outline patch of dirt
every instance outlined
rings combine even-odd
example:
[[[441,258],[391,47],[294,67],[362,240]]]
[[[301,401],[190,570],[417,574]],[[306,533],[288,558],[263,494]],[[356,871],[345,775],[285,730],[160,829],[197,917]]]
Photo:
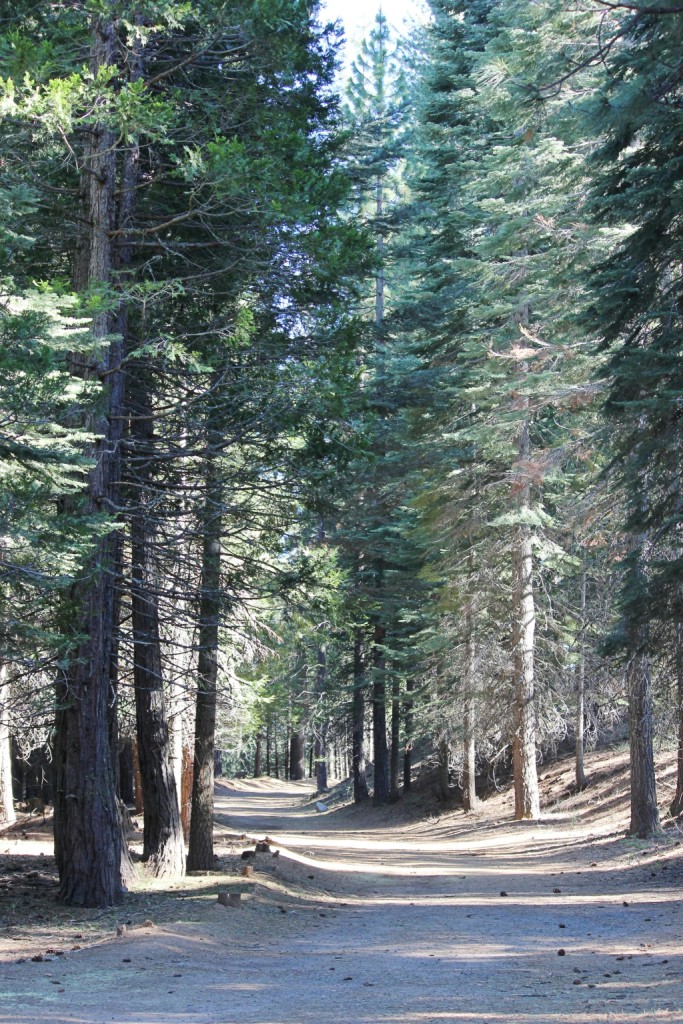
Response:
[[[216,870],[170,883],[141,877],[121,908],[104,912],[60,907],[55,901],[57,883],[48,822],[27,818],[0,836],[0,955],[4,983],[0,992],[0,1024],[105,1024],[229,1024],[444,1024],[648,1024],[683,1020],[683,951],[681,947],[681,892],[683,885],[683,833],[673,821],[654,843],[628,838],[628,754],[624,748],[593,753],[586,761],[591,784],[583,793],[574,792],[572,760],[564,759],[542,768],[543,819],[538,822],[511,822],[512,791],[498,792],[471,816],[453,810],[423,818],[416,797],[380,810],[329,801],[329,811],[317,812],[311,785],[264,779],[217,783]],[[218,904],[217,894],[244,880],[256,884],[237,909]],[[667,805],[675,777],[674,757],[662,755],[658,763],[660,794]],[[254,839],[271,839],[268,850],[254,852]],[[240,874],[246,865],[254,869],[249,879]]]

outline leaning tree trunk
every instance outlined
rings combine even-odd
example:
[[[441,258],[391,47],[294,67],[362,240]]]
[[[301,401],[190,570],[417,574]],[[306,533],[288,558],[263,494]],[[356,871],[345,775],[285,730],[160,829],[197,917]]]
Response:
[[[367,799],[369,795],[366,774],[364,737],[365,723],[364,676],[362,653],[362,632],[357,628],[354,639],[352,714],[352,766],[354,802],[360,803]]]
[[[376,624],[374,632],[373,655],[373,676],[372,691],[374,770],[373,805],[380,806],[387,803],[389,799],[388,755],[386,728],[386,662],[384,648],[385,631],[381,624]]]
[[[0,663],[0,825],[10,825],[16,821],[14,806],[12,786],[12,765],[9,716],[9,684],[7,668],[4,663]]]
[[[653,739],[653,699],[649,660],[647,627],[635,626],[630,631],[630,659],[627,674],[629,713],[631,787],[631,812],[629,834],[643,838],[649,838],[661,832],[657,800]]]
[[[540,804],[536,761],[535,686],[534,669],[535,605],[533,585],[533,558],[531,528],[522,521],[516,530],[513,553],[514,648],[513,757],[515,807],[515,820],[539,818]],[[520,472],[523,478],[527,472],[524,462],[530,458],[529,420],[527,415],[522,424],[519,441]],[[518,504],[522,516],[529,507],[529,485],[525,480],[520,489]]]
[[[68,628],[74,640],[67,667],[59,675],[56,686],[54,831],[56,859],[60,878],[59,899],[68,904],[103,907],[118,903],[123,893],[122,865],[126,862],[122,825],[116,799],[114,768],[109,729],[116,550],[116,536],[112,534],[98,537],[85,570],[70,592]],[[111,232],[113,228],[116,185],[116,136],[110,128],[93,119],[83,160],[84,232],[76,259],[74,279],[77,291],[110,284],[112,271]],[[99,438],[89,452],[95,463],[87,481],[87,512],[96,513],[118,506],[118,448],[123,409],[120,379],[121,342],[106,342],[112,326],[109,312],[99,312],[92,319],[91,333],[103,343],[81,375],[106,381],[100,417],[88,425]],[[117,44],[113,22],[97,17],[93,23],[91,65],[94,77],[115,64]]]
[[[221,607],[221,538],[223,495],[218,456],[220,441],[219,432],[209,424],[207,439],[205,502],[201,525],[203,538],[198,631],[198,685],[196,703],[193,781],[189,847],[187,864],[188,870],[211,870],[213,865],[214,757],[217,696],[219,630]]]

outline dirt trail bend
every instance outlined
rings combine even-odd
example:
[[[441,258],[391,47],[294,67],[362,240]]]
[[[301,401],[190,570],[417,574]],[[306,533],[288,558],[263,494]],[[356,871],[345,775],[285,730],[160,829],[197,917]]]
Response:
[[[261,781],[217,788],[217,822],[232,831],[270,837],[283,848],[278,858],[257,854],[256,878],[261,864],[282,881],[282,899],[273,887],[238,911],[227,910],[207,896],[201,922],[182,923],[182,891],[177,925],[133,930],[123,937],[42,963],[1,963],[0,1022],[66,1024],[464,1024],[655,1024],[662,1021],[683,1022],[683,960],[681,956],[681,858],[677,848],[667,845],[655,861],[639,862],[636,849],[615,859],[607,824],[593,823],[590,846],[583,826],[560,816],[538,823],[498,824],[489,817],[450,816],[447,823],[396,824],[390,815],[348,809],[316,814],[305,787]]]

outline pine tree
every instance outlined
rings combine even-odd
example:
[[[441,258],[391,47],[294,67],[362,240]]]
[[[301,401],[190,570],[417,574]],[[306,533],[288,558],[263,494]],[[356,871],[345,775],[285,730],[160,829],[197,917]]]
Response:
[[[609,48],[603,88],[589,109],[590,127],[602,140],[594,157],[590,207],[596,222],[614,227],[613,249],[593,275],[594,302],[588,323],[600,335],[609,354],[607,411],[615,431],[614,477],[627,502],[621,605],[630,707],[632,788],[631,833],[645,837],[659,830],[653,755],[653,703],[652,682],[653,630],[664,628],[674,649],[679,646],[681,545],[679,429],[681,318],[681,255],[683,240],[675,182],[679,176],[682,123],[679,115],[683,13],[614,12],[610,26],[620,45]],[[680,672],[677,705],[681,707]]]

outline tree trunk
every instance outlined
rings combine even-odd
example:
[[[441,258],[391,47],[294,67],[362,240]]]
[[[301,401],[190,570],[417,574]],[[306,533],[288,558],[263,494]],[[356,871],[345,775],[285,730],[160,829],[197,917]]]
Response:
[[[16,820],[14,807],[12,781],[12,765],[9,716],[9,694],[10,689],[6,664],[0,663],[0,825],[12,825]]]
[[[60,673],[56,686],[54,831],[55,853],[60,879],[59,897],[64,903],[105,908],[120,901],[124,890],[122,874],[125,852],[122,825],[116,799],[115,777],[109,727],[116,554],[116,537],[112,533],[96,539],[86,572],[72,587],[69,605],[69,625],[74,642],[67,668]],[[83,159],[84,233],[77,258],[74,279],[77,291],[111,282],[112,262],[111,242],[116,185],[116,136],[109,128],[95,121],[91,126]],[[111,331],[111,315],[105,311],[94,315],[90,332],[103,343],[82,376],[107,380],[101,416],[87,424],[100,438],[89,451],[96,464],[89,474],[87,488],[87,511],[93,513],[118,507],[119,445],[123,410],[120,366],[122,354],[121,342],[105,342]],[[91,66],[94,75],[115,64],[117,42],[113,23],[101,18],[93,19]]]
[[[181,796],[181,820],[185,841],[189,843],[192,798],[193,782],[193,771],[194,767],[193,756],[193,752],[189,745],[183,747],[182,765]]]
[[[406,698],[404,702],[404,724],[406,739],[404,750],[403,773],[403,789],[404,795],[412,790],[412,763],[413,743],[414,709],[412,695],[414,688],[414,682],[411,677],[406,684]]]
[[[400,754],[400,728],[401,724],[400,705],[400,681],[397,675],[393,675],[392,684],[391,723],[391,741],[389,775],[389,801],[396,802],[400,799],[399,778]]]
[[[677,747],[677,771],[676,792],[669,809],[671,816],[676,817],[683,813],[683,623],[678,622],[676,626],[676,651],[675,660],[676,664],[678,740]]]
[[[575,780],[577,789],[581,791],[586,788],[587,782],[584,765],[585,745],[585,645],[584,632],[586,625],[586,573],[584,568],[581,579],[581,601],[580,646],[577,679],[577,695],[575,729]]]
[[[534,670],[535,605],[533,586],[533,558],[531,528],[522,522],[516,529],[513,553],[514,593],[514,686],[513,719],[514,724],[513,757],[515,804],[515,820],[539,818],[540,806],[536,761],[536,733],[534,691],[535,683]],[[519,441],[520,473],[524,479],[527,473],[525,463],[530,457],[529,419],[527,415],[522,424]],[[529,484],[525,481],[522,486],[518,504],[522,513],[529,508]]]
[[[329,721],[325,718],[320,724],[315,739],[315,745],[314,754],[317,791],[322,793],[328,791],[328,757],[327,740],[329,729]],[[324,708],[327,676],[327,658],[325,649],[321,645],[317,652],[316,693],[320,703]]]
[[[627,672],[629,705],[630,757],[631,781],[631,813],[629,834],[643,838],[649,838],[661,833],[657,801],[653,743],[653,702],[649,660],[647,627],[633,626],[630,632],[630,660]]]
[[[448,802],[451,796],[450,783],[450,745],[447,736],[443,736],[439,742],[438,749],[439,758],[438,765],[438,798],[444,802]]]
[[[277,720],[274,726],[274,735],[273,739],[274,747],[274,770],[275,778],[280,779],[280,762],[278,738]]]
[[[188,870],[213,870],[214,751],[217,697],[218,649],[221,602],[221,563],[222,483],[216,454],[219,449],[220,435],[209,422],[207,432],[206,477],[205,504],[202,517],[203,539],[198,638],[199,645],[192,802],[188,859]]]
[[[261,732],[259,732],[256,737],[255,746],[254,769],[254,777],[257,778],[262,775],[262,754],[263,736]]]
[[[299,781],[304,780],[306,776],[305,753],[305,734],[303,730],[297,730],[292,732],[290,740],[289,771],[289,778],[293,781]]]
[[[140,769],[137,738],[133,742],[133,760],[134,782],[135,806],[135,815],[141,815],[144,813],[144,807],[142,789],[142,783]]]
[[[367,799],[369,794],[366,775],[364,734],[365,724],[364,676],[362,657],[362,635],[360,630],[356,630],[354,641],[353,685],[352,708],[352,766],[354,802],[360,803]]]
[[[134,763],[133,748],[133,743],[130,737],[126,737],[123,741],[119,755],[119,796],[123,803],[127,805],[134,805],[135,801]]]
[[[315,774],[317,791],[323,793],[329,789],[328,778],[327,749],[327,735],[329,726],[329,722],[323,722],[320,727],[320,731],[315,740],[314,758],[315,760]]]
[[[184,689],[180,682],[172,682],[170,686],[169,724],[170,736],[170,752],[171,766],[175,782],[181,814],[181,825],[182,821],[183,762],[184,751],[183,738],[183,716],[182,712]]]
[[[463,808],[466,813],[476,810],[477,804],[476,786],[475,709],[475,656],[474,611],[473,598],[471,593],[467,601],[465,612],[465,652],[463,736]],[[473,572],[473,565],[470,564],[470,571]]]
[[[129,407],[131,415],[131,435],[127,446],[129,483],[133,484],[136,504],[131,513],[131,596],[133,643],[133,669],[139,763],[144,807],[143,861],[147,862],[154,877],[178,876],[184,873],[185,852],[180,816],[180,802],[172,763],[170,734],[167,719],[162,670],[157,584],[153,554],[155,541],[154,516],[151,500],[154,422],[150,391],[144,367],[135,365],[129,373]]]
[[[272,765],[271,761],[272,751],[272,729],[271,716],[268,715],[266,726],[266,775],[271,778],[271,771]]]
[[[385,657],[383,647],[385,632],[383,627],[377,623],[374,632],[373,657],[373,682],[372,687],[373,721],[374,776],[373,799],[373,806],[380,806],[387,803],[389,799],[388,756],[386,726],[386,706]]]

